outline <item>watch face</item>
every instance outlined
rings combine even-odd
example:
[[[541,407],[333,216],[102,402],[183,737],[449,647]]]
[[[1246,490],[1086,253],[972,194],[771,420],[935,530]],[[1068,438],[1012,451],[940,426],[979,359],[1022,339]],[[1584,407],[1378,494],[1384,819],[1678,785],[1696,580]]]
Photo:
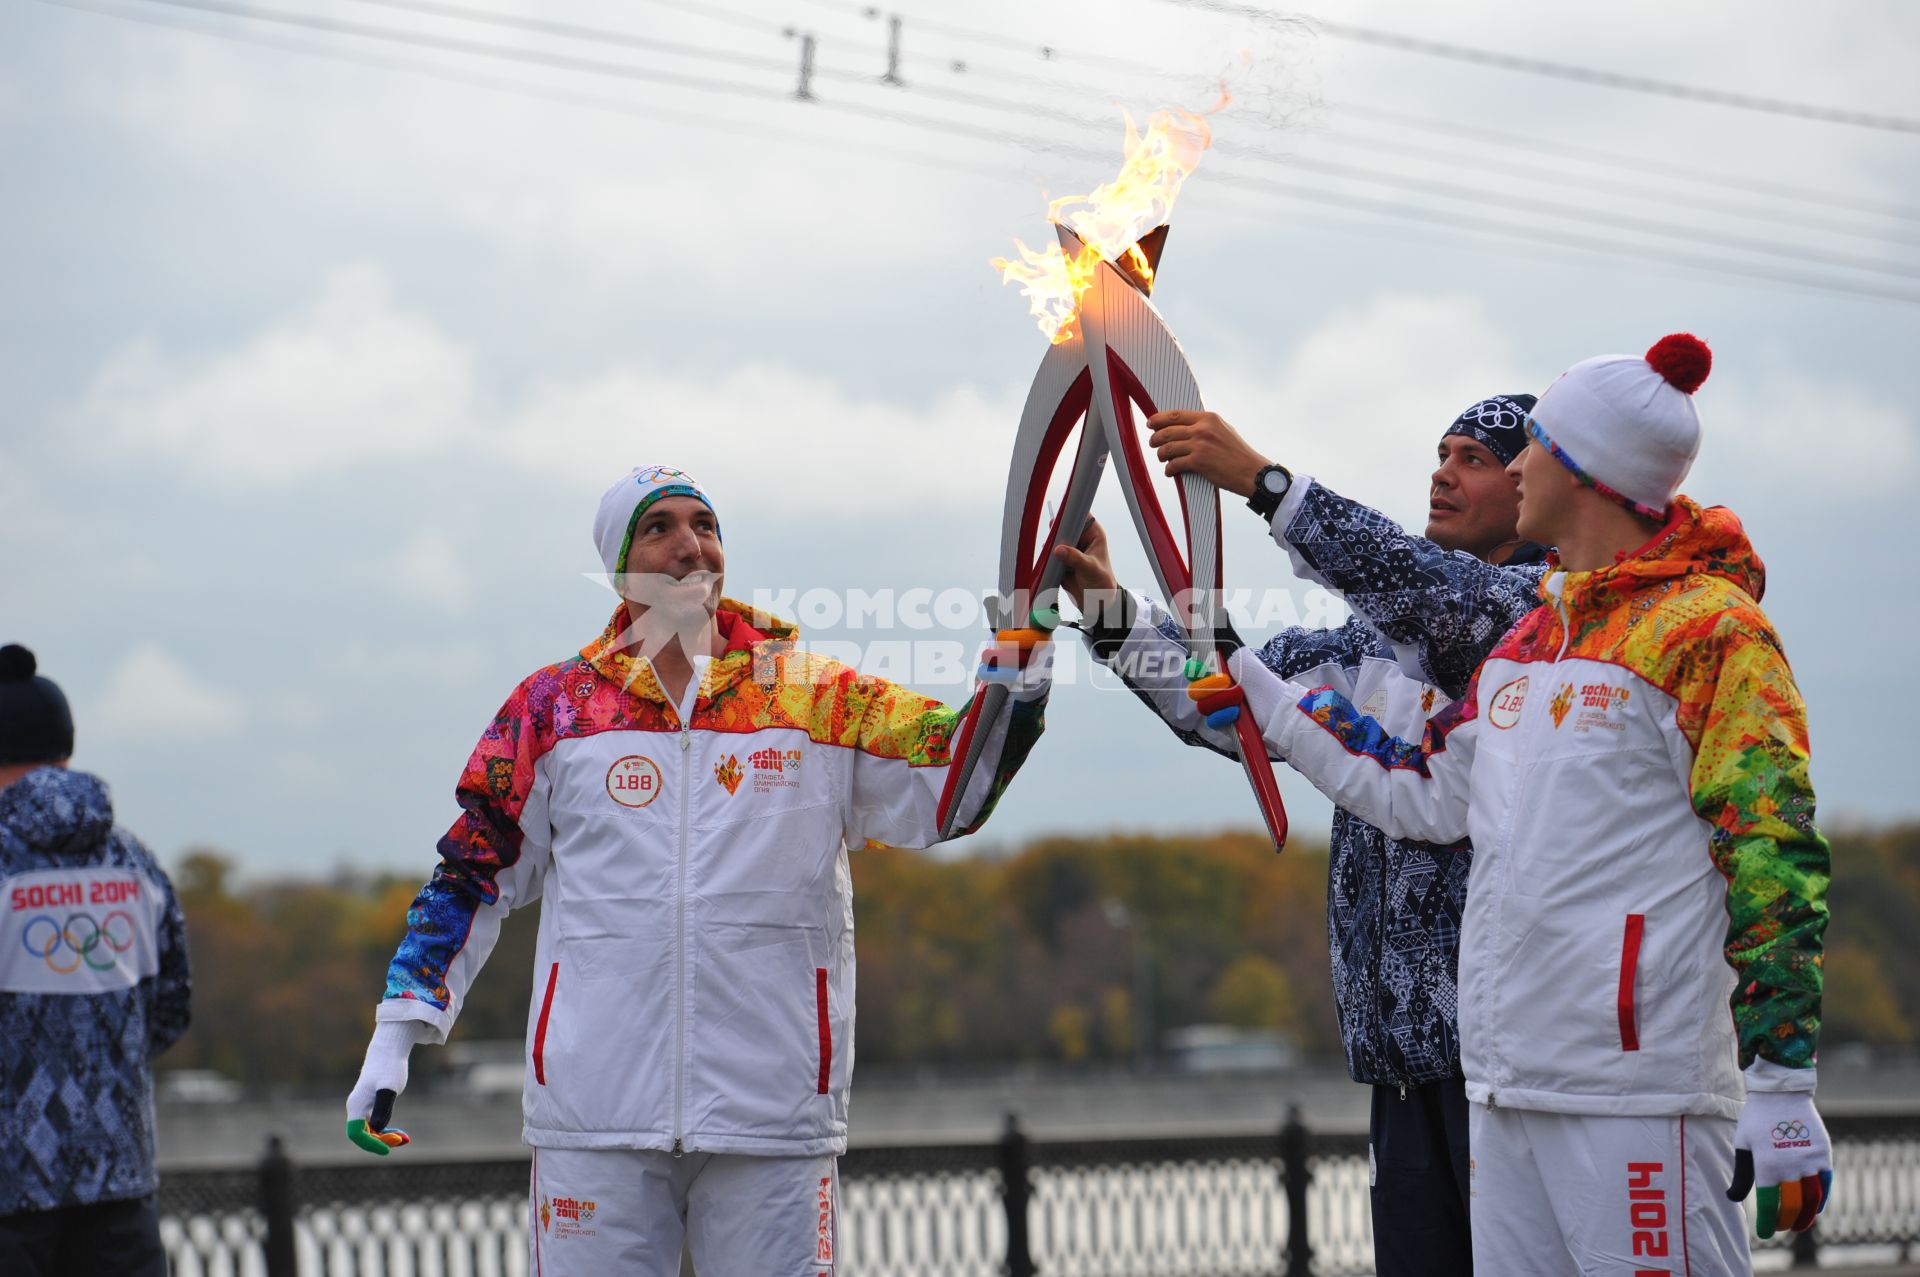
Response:
[[[1263,486],[1271,495],[1283,495],[1289,486],[1288,476],[1278,470],[1268,470],[1263,474],[1262,479]]]

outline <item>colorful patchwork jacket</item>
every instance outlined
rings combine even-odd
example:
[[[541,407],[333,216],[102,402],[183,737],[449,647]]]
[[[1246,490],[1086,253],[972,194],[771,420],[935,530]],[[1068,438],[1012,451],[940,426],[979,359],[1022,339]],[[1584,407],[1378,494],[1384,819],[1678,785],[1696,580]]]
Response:
[[[1338,803],[1398,836],[1444,841],[1470,834],[1475,848],[1460,953],[1460,1025],[1468,1096],[1483,1103],[1572,1114],[1736,1116],[1746,1091],[1739,1070],[1757,1058],[1773,1089],[1812,1089],[1820,1012],[1829,848],[1815,828],[1804,708],[1776,635],[1758,605],[1764,572],[1735,516],[1681,497],[1665,527],[1643,548],[1598,571],[1548,573],[1542,606],[1513,629],[1481,667],[1466,695],[1432,719],[1418,740],[1394,736],[1337,690],[1281,680],[1243,653],[1230,663],[1270,746]]]
[[[1342,626],[1321,630],[1293,626],[1256,649],[1261,664],[1283,679],[1334,688],[1396,732],[1416,735],[1427,718],[1459,693],[1502,633],[1538,606],[1537,584],[1545,569],[1536,550],[1500,567],[1409,534],[1387,517],[1300,475],[1272,521],[1273,536],[1292,558],[1297,575],[1343,593],[1356,614]],[[1348,1072],[1356,1083],[1417,1086],[1460,1076],[1456,981],[1459,929],[1471,860],[1470,848],[1395,839],[1343,808],[1335,811],[1329,845],[1328,934],[1334,997]],[[1137,611],[1135,631],[1125,645],[1095,648],[1152,706],[1169,708],[1176,731],[1191,744],[1212,744],[1196,730],[1182,678],[1154,680],[1147,655],[1179,640],[1170,617],[1150,604]]]
[[[140,1197],[157,1189],[151,1059],[184,1034],[190,1016],[190,981],[184,919],[168,879],[147,848],[115,822],[106,786],[91,774],[44,766],[0,791],[0,1116],[0,1215]]]
[[[524,1092],[525,1138],[533,1146],[805,1155],[843,1151],[852,1050],[854,960],[848,849],[875,843],[917,848],[936,842],[949,766],[971,730],[988,733],[988,749],[958,802],[957,827],[968,833],[983,821],[1040,733],[1048,683],[1043,662],[1028,670],[997,720],[989,722],[793,647],[794,629],[728,600],[718,615],[726,651],[703,667],[687,720],[667,700],[648,662],[630,659],[619,640],[624,613],[577,656],[541,670],[518,686],[481,738],[456,789],[463,813],[440,844],[441,864],[408,911],[408,933],[392,961],[379,1020],[424,1020],[430,1041],[443,1041],[509,910],[542,898]]]

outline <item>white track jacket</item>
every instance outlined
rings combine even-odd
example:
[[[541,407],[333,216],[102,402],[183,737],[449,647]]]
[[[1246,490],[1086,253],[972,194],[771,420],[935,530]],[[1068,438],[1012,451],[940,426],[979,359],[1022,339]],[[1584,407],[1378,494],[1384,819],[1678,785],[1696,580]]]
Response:
[[[1480,668],[1467,694],[1428,723],[1420,740],[1398,739],[1336,690],[1283,681],[1243,649],[1230,664],[1270,747],[1342,807],[1393,835],[1445,844],[1470,835],[1474,850],[1462,927],[1459,980],[1462,1062],[1470,1099],[1499,1106],[1576,1114],[1737,1116],[1746,1093],[1740,1070],[1756,1056],[1773,1064],[1774,1089],[1813,1089],[1829,852],[1814,826],[1804,708],[1775,634],[1756,602],[1764,574],[1734,515],[1681,498],[1668,525],[1637,553],[1596,572],[1551,571],[1541,585],[1545,605],[1513,627]],[[1162,711],[1195,712],[1162,694]]]
[[[527,1043],[524,1138],[533,1146],[802,1155],[844,1151],[854,1016],[854,935],[848,849],[874,843],[917,848],[937,841],[944,784],[970,730],[990,733],[990,747],[959,802],[963,831],[978,827],[1040,733],[1047,681],[1044,659],[1028,670],[997,722],[986,722],[840,664],[792,650],[793,628],[727,601],[718,616],[727,651],[705,666],[690,721],[681,723],[644,661],[633,662],[616,641],[624,612],[581,655],[537,672],[516,689],[482,737],[457,787],[464,813],[440,844],[442,863],[412,906],[378,1019],[423,1021],[443,1041],[509,910],[543,897]]]

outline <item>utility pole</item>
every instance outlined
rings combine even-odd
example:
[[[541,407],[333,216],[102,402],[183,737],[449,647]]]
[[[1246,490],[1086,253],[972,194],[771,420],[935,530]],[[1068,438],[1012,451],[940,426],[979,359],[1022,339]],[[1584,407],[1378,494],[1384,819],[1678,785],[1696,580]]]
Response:
[[[798,83],[794,95],[798,101],[811,101],[815,98],[811,91],[811,78],[814,70],[815,38],[812,33],[801,33],[801,58]]]
[[[887,58],[888,64],[886,73],[882,77],[883,83],[895,86],[903,85],[904,81],[900,73],[901,55],[902,20],[900,15],[889,15],[889,33]]]

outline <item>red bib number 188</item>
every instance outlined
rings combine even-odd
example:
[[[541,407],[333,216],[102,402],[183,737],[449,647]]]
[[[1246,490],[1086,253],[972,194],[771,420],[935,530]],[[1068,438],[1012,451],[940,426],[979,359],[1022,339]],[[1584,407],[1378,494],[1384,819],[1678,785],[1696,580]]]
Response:
[[[636,808],[647,806],[658,796],[662,788],[662,777],[658,766],[649,758],[639,755],[629,755],[619,759],[610,767],[606,782],[609,795],[620,805]]]

